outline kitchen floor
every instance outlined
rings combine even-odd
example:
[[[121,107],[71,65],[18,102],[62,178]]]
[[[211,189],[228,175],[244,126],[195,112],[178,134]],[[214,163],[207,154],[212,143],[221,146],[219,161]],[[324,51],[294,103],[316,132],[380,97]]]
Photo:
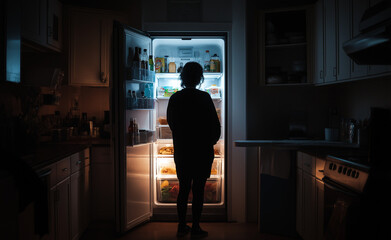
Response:
[[[90,229],[84,234],[81,240],[108,240],[112,239],[125,240],[136,240],[140,239],[145,240],[164,240],[177,239],[176,237],[177,223],[169,222],[151,222],[142,225],[130,231],[124,235],[119,237],[113,236],[112,232],[106,227],[97,226]],[[293,240],[293,238],[279,236],[275,236],[268,234],[262,234],[257,231],[257,224],[251,224],[233,223],[221,222],[213,223],[207,222],[209,223],[201,223],[201,227],[209,233],[209,236],[204,239],[215,240],[238,240],[245,239],[250,240],[254,239],[265,240]],[[178,239],[191,239],[190,234],[186,236]]]

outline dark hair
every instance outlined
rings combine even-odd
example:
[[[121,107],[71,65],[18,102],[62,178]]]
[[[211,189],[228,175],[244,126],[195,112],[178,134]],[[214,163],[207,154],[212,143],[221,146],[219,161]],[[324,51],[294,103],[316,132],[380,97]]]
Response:
[[[185,88],[188,87],[195,87],[204,81],[203,73],[203,69],[201,65],[199,63],[195,62],[188,62],[184,66],[180,75],[181,79],[181,87]]]

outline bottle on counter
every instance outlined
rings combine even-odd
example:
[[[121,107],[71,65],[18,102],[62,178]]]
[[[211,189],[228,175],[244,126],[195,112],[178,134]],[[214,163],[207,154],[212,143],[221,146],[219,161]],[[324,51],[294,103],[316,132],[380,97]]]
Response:
[[[209,50],[206,50],[204,57],[204,72],[210,72],[210,57]]]
[[[139,143],[140,142],[139,139],[139,132],[138,125],[135,118],[133,118],[133,143],[134,145]]]

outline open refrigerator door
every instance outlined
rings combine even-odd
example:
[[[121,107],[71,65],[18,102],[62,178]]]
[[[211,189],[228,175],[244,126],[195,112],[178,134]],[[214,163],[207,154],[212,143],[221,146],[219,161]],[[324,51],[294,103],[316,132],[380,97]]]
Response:
[[[187,62],[194,61],[200,63],[204,68],[204,81],[198,88],[209,93],[213,101],[222,127],[220,141],[214,146],[215,152],[215,158],[212,165],[211,175],[208,179],[205,188],[204,205],[203,216],[207,215],[209,219],[224,219],[226,214],[225,207],[225,151],[224,136],[225,78],[224,74],[225,46],[225,40],[220,36],[202,36],[187,38],[175,37],[171,36],[166,38],[158,37],[153,37],[152,45],[154,54],[155,66],[156,122],[156,140],[153,151],[153,184],[152,188],[153,194],[153,219],[160,220],[172,220],[176,218],[176,201],[179,190],[179,182],[177,178],[174,160],[174,152],[172,135],[166,119],[166,114],[169,98],[176,92],[181,90],[180,70]],[[192,197],[190,192],[189,203],[191,204]],[[197,151],[197,146],[194,146],[194,151]],[[188,212],[192,209],[188,207]],[[217,61],[210,61],[213,59]]]

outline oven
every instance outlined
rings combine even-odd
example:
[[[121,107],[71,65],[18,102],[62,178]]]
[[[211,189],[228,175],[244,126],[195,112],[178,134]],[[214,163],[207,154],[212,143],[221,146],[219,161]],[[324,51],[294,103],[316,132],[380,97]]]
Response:
[[[369,167],[339,158],[328,156],[326,160],[323,180],[324,186],[324,208],[323,219],[324,231],[323,235],[325,240],[339,240],[362,239],[364,232],[360,231],[365,229],[367,218],[366,214],[368,207],[365,198],[366,183],[367,183],[369,172]]]

